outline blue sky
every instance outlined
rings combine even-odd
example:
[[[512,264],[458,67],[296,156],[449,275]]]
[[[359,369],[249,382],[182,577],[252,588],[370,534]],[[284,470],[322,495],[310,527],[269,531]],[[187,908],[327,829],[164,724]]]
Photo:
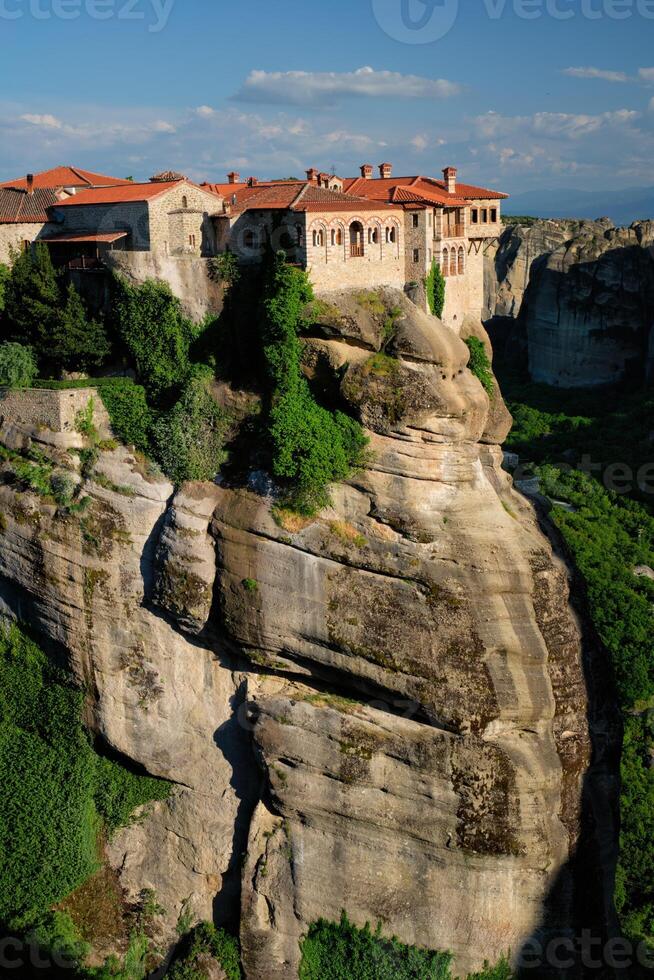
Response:
[[[0,175],[5,179],[62,162],[144,180],[159,169],[179,169],[194,179],[222,180],[228,168],[264,177],[300,174],[310,165],[350,175],[364,162],[392,161],[398,173],[438,173],[445,164],[458,165],[462,179],[517,192],[537,187],[597,189],[654,184],[654,0],[333,0],[329,3],[271,0],[0,0]]]

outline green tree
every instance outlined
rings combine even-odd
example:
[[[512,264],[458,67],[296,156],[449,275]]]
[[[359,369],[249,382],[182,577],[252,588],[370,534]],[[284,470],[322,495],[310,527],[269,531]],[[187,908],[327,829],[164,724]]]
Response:
[[[104,325],[100,322],[88,318],[82,299],[73,285],[69,284],[66,292],[64,305],[56,319],[56,327],[50,340],[51,347],[45,357],[59,368],[63,368],[70,371],[86,371],[90,368],[100,366],[106,359],[110,351],[110,346]]]
[[[440,318],[443,312],[445,300],[446,281],[444,277],[439,264],[434,259],[430,271],[425,280],[425,287],[428,301],[432,314]]]
[[[5,283],[5,301],[4,326],[5,338],[32,347],[39,357],[49,355],[53,337],[57,329],[60,305],[60,292],[56,274],[46,245],[38,242],[33,247],[14,255],[10,273]]]
[[[0,385],[6,386],[10,388],[21,388],[30,387],[38,374],[38,367],[32,349],[11,341],[0,345]]]
[[[183,315],[180,302],[173,294],[168,284],[150,279],[140,285],[131,285],[119,277],[115,279],[115,316],[121,336],[134,362],[138,376],[150,397],[156,400],[170,395],[183,385],[189,374],[189,348],[195,334],[192,322]]]

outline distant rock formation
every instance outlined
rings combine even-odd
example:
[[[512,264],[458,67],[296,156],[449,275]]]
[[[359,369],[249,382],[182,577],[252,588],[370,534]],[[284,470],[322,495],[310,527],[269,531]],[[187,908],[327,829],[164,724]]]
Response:
[[[640,381],[651,375],[654,352],[654,221],[637,223],[628,228],[615,228],[607,218],[596,221],[539,221],[530,226],[511,225],[503,233],[497,253],[486,258],[486,312],[489,317],[509,317],[516,321],[514,328],[499,323],[493,333],[499,339],[509,329],[512,346],[524,345],[531,379],[565,388],[615,383],[631,376]]]

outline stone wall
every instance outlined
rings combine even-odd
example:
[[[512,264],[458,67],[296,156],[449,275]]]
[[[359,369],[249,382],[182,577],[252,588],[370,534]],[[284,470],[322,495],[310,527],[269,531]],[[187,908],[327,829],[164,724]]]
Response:
[[[474,247],[468,242],[455,240],[442,243],[444,248],[457,248],[457,268],[458,266],[458,249],[463,245],[465,246],[464,275],[448,275],[446,279],[445,302],[442,319],[446,323],[451,326],[461,323],[466,316],[476,317],[480,321],[484,297],[484,261],[482,249],[476,252]]]
[[[308,223],[306,238],[307,267],[313,285],[323,291],[355,287],[374,287],[383,285],[403,287],[405,281],[402,214],[382,211],[377,214],[366,213],[359,216],[350,212],[307,215]],[[354,221],[360,223],[363,229],[363,256],[352,256],[350,246],[350,227]],[[387,240],[387,230],[394,230],[395,241]],[[370,235],[375,235],[376,240],[370,241]],[[318,237],[314,246],[314,231]],[[339,232],[342,241],[338,245]]]
[[[42,237],[44,233],[52,233],[52,226],[47,224],[30,222],[32,223],[14,223],[0,224],[0,263],[9,264],[11,249],[20,249],[25,241],[32,242]]]
[[[131,234],[126,247],[135,250],[147,250],[151,248],[151,233],[147,202],[135,202],[115,204],[95,205],[68,205],[64,208],[55,209],[55,217],[61,220],[55,231],[62,233],[68,231],[87,231],[104,233],[119,230],[126,230]]]
[[[213,223],[211,216],[222,210],[222,200],[219,196],[184,182],[166,193],[148,202],[150,233],[150,249],[172,254],[193,251],[197,254],[214,255],[216,251],[216,243]],[[195,247],[189,245],[189,235],[196,235],[196,243]]]
[[[95,388],[82,388],[63,390],[31,389],[13,390],[0,387],[0,430],[4,443],[21,445],[26,439],[36,438],[40,442],[62,448],[82,448],[85,444],[84,438],[77,430],[78,413],[88,410],[89,404],[93,404],[94,423],[104,438],[110,435],[109,417]]]

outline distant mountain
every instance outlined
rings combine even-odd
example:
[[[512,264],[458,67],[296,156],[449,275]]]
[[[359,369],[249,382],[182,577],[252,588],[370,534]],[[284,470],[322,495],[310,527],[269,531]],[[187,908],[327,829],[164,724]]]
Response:
[[[508,200],[503,210],[507,215],[532,215],[545,218],[557,218],[562,217],[595,219],[599,217],[608,217],[617,225],[629,225],[634,221],[654,218],[654,187],[650,187],[615,190],[588,191],[569,189],[534,190],[514,195]]]

